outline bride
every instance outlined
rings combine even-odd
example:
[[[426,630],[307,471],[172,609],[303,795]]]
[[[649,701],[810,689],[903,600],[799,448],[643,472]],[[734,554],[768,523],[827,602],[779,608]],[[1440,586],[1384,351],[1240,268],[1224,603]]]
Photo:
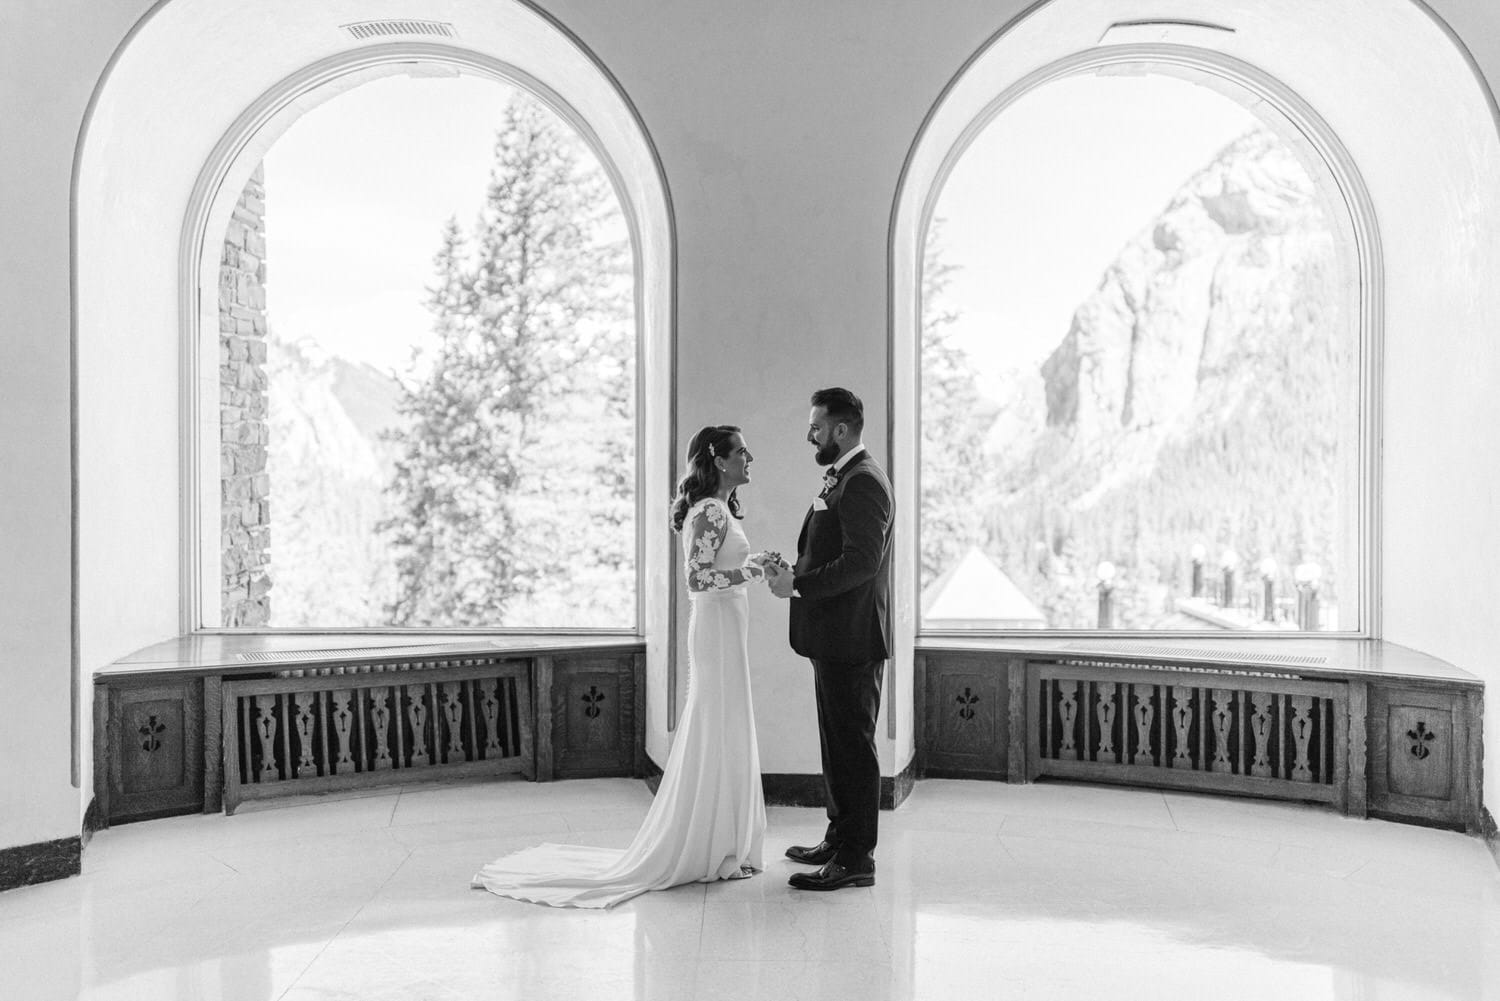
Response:
[[[750,482],[751,455],[737,426],[702,427],[688,443],[686,475],[681,479],[671,512],[672,528],[682,534],[691,611],[688,640],[690,658],[688,695],[657,793],[643,823],[627,849],[545,844],[505,856],[481,868],[471,885],[508,897],[545,904],[589,908],[609,907],[642,893],[688,883],[748,877],[763,870],[762,849],[766,820],[751,699],[747,644],[749,583],[764,579],[766,562],[781,562],[777,554],[751,554],[741,526],[737,488]]]

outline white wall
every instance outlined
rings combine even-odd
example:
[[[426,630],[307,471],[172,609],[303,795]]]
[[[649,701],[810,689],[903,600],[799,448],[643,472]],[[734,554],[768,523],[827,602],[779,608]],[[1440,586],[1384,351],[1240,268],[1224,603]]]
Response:
[[[1500,348],[1496,274],[1500,272],[1500,212],[1495,129],[1474,110],[1463,119],[1453,115],[1450,97],[1437,91],[1413,93],[1403,111],[1428,121],[1430,132],[1400,136],[1403,150],[1427,152],[1425,157],[1389,157],[1377,167],[1389,187],[1382,220],[1389,257],[1399,250],[1392,233],[1411,233],[1387,268],[1392,283],[1386,352],[1384,608],[1384,638],[1444,658],[1486,681],[1484,801],[1491,814],[1500,816],[1500,637],[1492,579],[1500,562],[1500,430]],[[1492,85],[1500,79],[1500,8],[1488,4],[1434,4],[1456,27],[1468,25],[1467,41]],[[1378,53],[1390,65],[1409,65],[1413,47],[1438,47],[1438,40],[1422,35]]]
[[[677,419],[679,442],[701,422],[741,422],[758,456],[746,527],[754,545],[790,548],[816,474],[801,439],[808,391],[823,384],[845,383],[866,397],[873,451],[889,462],[886,239],[901,166],[925,116],[959,67],[1027,4],[973,0],[768,0],[752,5],[684,0],[547,0],[541,5],[597,53],[634,102],[662,157],[678,226],[679,316]],[[84,797],[69,785],[68,292],[69,174],[83,111],[113,49],[148,6],[145,0],[6,0],[0,12],[0,219],[0,470],[0,676],[7,694],[7,726],[0,729],[0,848],[75,834]],[[1385,453],[1385,631],[1388,638],[1427,650],[1499,683],[1487,579],[1500,560],[1500,527],[1493,518],[1500,471],[1481,457],[1500,452],[1500,417],[1490,387],[1500,381],[1491,293],[1500,220],[1482,182],[1494,179],[1494,130],[1471,121],[1452,134],[1437,120],[1414,167],[1384,161],[1420,144],[1408,134],[1387,145],[1357,140],[1327,107],[1388,100],[1329,79],[1326,92],[1299,86],[1345,136],[1376,194],[1389,277]],[[129,534],[117,543],[95,535],[82,563],[113,568],[82,583],[96,617],[84,619],[90,660],[115,656],[176,621],[174,535],[155,509],[122,515]],[[758,711],[764,768],[777,773],[818,770],[808,667],[785,648],[785,608],[763,595],[754,602]],[[1432,7],[1453,25],[1491,79],[1500,79],[1500,8],[1486,0],[1437,0]],[[95,513],[113,495],[148,504],[158,500],[110,477],[135,475],[98,447],[80,484]],[[1443,37],[1414,3],[1407,36],[1368,55],[1394,81],[1410,47],[1430,51]],[[128,344],[166,344],[157,319],[113,328],[125,366],[145,361]],[[1443,119],[1449,100],[1433,104],[1398,86],[1391,101],[1402,115]],[[153,102],[160,116],[191,113],[213,94],[165,91]],[[1492,810],[1500,797],[1500,742],[1491,739],[1485,793]],[[906,763],[910,732],[908,719],[884,756],[888,775]],[[158,434],[174,401],[152,397],[140,427]],[[1305,33],[1291,20],[1270,26],[1291,56]],[[1459,180],[1430,191],[1433,169],[1456,162]],[[659,704],[653,699],[653,754],[665,747]],[[1489,731],[1500,732],[1500,696],[1491,693]],[[166,466],[167,445],[152,443],[145,461]],[[354,0],[307,6],[308,10],[359,9]],[[235,77],[255,68],[253,60],[223,67]],[[105,397],[89,397],[84,407],[97,416]],[[1358,18],[1331,25],[1341,39]],[[128,563],[132,550],[144,558],[140,575]]]
[[[6,221],[0,232],[0,648],[0,683],[7,695],[0,730],[0,848],[78,835],[83,802],[70,777],[70,621],[69,190],[76,139],[93,87],[110,54],[145,5],[142,0],[101,5],[88,0],[30,0],[0,5],[0,217]],[[88,713],[91,691],[83,689],[83,712]],[[86,779],[89,766],[86,747],[81,765]]]
[[[932,4],[763,2],[737,6],[678,0],[641,5],[600,5],[582,1],[549,6],[581,36],[593,42],[640,109],[666,165],[679,230],[678,441],[709,422],[741,424],[755,458],[752,484],[741,492],[751,546],[793,553],[803,515],[818,486],[819,472],[805,439],[809,395],[816,388],[843,384],[866,403],[866,443],[889,468],[886,242],[891,206],[903,161],[923,117],[957,67],[1005,18],[979,3]],[[788,650],[786,605],[759,590],[752,599],[751,656],[762,769],[769,773],[816,774],[820,768],[810,664]],[[884,775],[898,773],[911,759],[909,663],[894,684],[900,729],[892,742],[883,718],[878,729]],[[679,621],[686,624],[687,608],[679,595]]]

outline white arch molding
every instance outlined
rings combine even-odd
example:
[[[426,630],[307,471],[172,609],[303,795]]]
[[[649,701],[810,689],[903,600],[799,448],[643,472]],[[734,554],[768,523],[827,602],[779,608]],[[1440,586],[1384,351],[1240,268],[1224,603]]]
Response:
[[[369,79],[404,72],[465,72],[485,75],[528,90],[568,121],[589,144],[610,178],[627,220],[634,259],[638,379],[637,491],[640,512],[665,509],[674,448],[675,224],[663,168],[642,120],[617,80],[576,36],[529,0],[424,0],[422,17],[451,25],[452,39],[355,39],[343,26],[360,21],[412,17],[411,8],[391,0],[336,0],[315,5],[296,0],[160,0],[123,41],[97,86],[79,138],[74,170],[75,520],[75,697],[84,673],[143,646],[193,631],[199,620],[202,466],[196,455],[203,410],[204,379],[217,383],[216,352],[202,350],[204,338],[217,339],[216,296],[198,293],[217,288],[216,241],[249,174],[279,133],[309,108]],[[638,631],[647,639],[651,719],[664,719],[672,614],[669,604],[646,599],[670,591],[670,539],[661,518],[638,518]],[[664,745],[666,731],[657,722],[647,745]],[[74,741],[86,759],[91,740]],[[80,707],[74,725],[87,734]]]

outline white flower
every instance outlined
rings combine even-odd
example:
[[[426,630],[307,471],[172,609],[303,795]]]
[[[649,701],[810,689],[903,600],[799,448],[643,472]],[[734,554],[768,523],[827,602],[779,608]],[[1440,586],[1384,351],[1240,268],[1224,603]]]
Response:
[[[726,516],[722,507],[717,503],[710,501],[705,510],[710,523],[717,527],[721,527],[725,522]]]
[[[695,540],[695,550],[694,563],[710,564],[714,561],[717,548],[717,535],[713,533],[706,533]]]

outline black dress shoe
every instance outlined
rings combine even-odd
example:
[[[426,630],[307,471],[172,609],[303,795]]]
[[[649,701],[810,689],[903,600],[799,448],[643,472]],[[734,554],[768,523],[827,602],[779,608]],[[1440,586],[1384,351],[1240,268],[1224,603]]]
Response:
[[[839,889],[847,886],[860,887],[872,887],[876,881],[873,868],[866,870],[851,870],[831,860],[815,873],[796,873],[789,878],[789,885],[795,889],[826,891]]]
[[[814,847],[794,846],[789,847],[785,852],[786,856],[796,862],[809,865],[821,866],[833,860],[837,850],[836,846],[832,845],[825,840]]]

